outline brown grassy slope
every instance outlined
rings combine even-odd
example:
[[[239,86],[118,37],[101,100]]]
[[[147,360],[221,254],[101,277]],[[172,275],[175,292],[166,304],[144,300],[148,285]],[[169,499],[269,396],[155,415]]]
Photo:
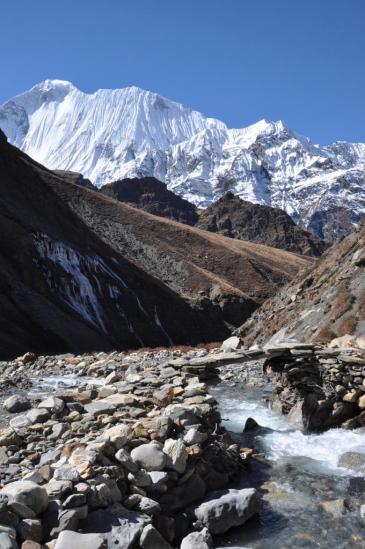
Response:
[[[275,293],[279,287],[294,277],[298,270],[308,265],[309,259],[284,251],[249,242],[235,240],[211,233],[170,220],[153,215],[97,193],[73,187],[72,192],[60,186],[57,191],[70,205],[93,231],[134,263],[165,283],[172,289],[190,300],[197,300],[205,297],[211,299],[216,295],[223,296],[236,296],[251,302],[251,309]]]
[[[365,223],[356,231],[328,250],[320,259],[304,272],[292,283],[285,287],[273,298],[264,303],[241,328],[235,332],[241,336],[244,345],[249,346],[255,343],[264,343],[274,336],[275,338],[292,337],[300,341],[310,341],[327,344],[331,339],[348,334],[357,336],[365,334]]]

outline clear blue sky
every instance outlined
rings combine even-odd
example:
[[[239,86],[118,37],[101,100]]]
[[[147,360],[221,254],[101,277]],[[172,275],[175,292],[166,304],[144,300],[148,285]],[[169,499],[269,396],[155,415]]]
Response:
[[[339,139],[365,142],[365,0],[10,0],[2,2],[0,16],[0,39],[1,67],[0,104],[45,78],[69,79],[82,90],[90,92],[101,87],[120,87],[135,85],[151,90],[224,121],[232,127],[242,127],[263,118],[273,120],[282,119],[294,129],[322,144]]]

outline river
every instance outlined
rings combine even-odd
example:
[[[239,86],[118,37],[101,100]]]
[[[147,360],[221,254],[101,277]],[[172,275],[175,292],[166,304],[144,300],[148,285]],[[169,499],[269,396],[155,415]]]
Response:
[[[353,451],[365,454],[365,429],[351,430],[333,429],[321,434],[306,434],[290,425],[283,416],[277,414],[261,403],[263,398],[268,395],[269,387],[248,389],[241,384],[234,385],[220,384],[210,390],[218,401],[224,425],[240,445],[254,448],[261,456],[252,460],[247,473],[243,474],[235,487],[261,487],[263,495],[263,505],[260,514],[242,527],[229,532],[218,540],[220,547],[248,547],[260,549],[290,549],[302,547],[325,548],[365,547],[365,522],[360,515],[360,504],[365,503],[365,475],[338,465],[339,457],[346,452]],[[258,424],[268,428],[266,432],[251,437],[241,433],[248,417],[254,418]]]

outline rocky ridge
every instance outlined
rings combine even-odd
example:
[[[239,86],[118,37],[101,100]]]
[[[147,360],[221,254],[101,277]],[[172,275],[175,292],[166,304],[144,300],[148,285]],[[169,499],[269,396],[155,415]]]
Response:
[[[330,244],[317,238],[311,233],[303,229],[294,223],[291,217],[283,210],[253,203],[243,200],[232,193],[228,193],[204,210],[200,211],[199,218],[196,226],[202,229],[221,234],[228,237],[260,243],[292,252],[310,256],[320,256]]]
[[[101,187],[100,192],[115,199],[153,214],[174,220],[231,238],[248,241],[255,242],[307,256],[320,256],[329,244],[296,225],[286,212],[278,208],[263,206],[242,200],[232,193],[227,193],[221,198],[205,209],[200,209],[167,189],[167,185],[154,178],[134,178],[114,182]]]
[[[248,453],[232,442],[220,424],[220,418],[214,398],[209,395],[207,385],[195,374],[202,371],[204,360],[211,365],[205,372],[206,377],[215,376],[219,359],[227,362],[229,357],[202,349],[183,353],[179,351],[160,351],[140,353],[103,353],[88,355],[36,356],[30,352],[13,362],[0,363],[1,378],[12,379],[20,373],[33,382],[33,391],[19,389],[2,403],[2,422],[6,420],[4,410],[11,413],[9,424],[0,430],[0,535],[9,547],[38,548],[44,543],[56,549],[68,549],[85,544],[90,548],[100,549],[118,544],[121,549],[158,547],[164,549],[179,547],[189,549],[199,540],[206,549],[212,548],[211,535],[222,533],[231,527],[244,524],[258,509],[260,501],[255,489],[224,490],[240,471],[244,470]],[[52,391],[42,386],[42,381],[50,384],[55,375],[62,383]],[[65,384],[71,380],[75,383],[72,389]]]
[[[175,220],[190,225],[196,225],[198,218],[197,208],[191,203],[172,192],[168,190],[166,184],[161,182],[154,178],[150,177],[143,178],[125,179],[107,184],[100,188],[100,192],[117,200],[142,209],[152,214]]]

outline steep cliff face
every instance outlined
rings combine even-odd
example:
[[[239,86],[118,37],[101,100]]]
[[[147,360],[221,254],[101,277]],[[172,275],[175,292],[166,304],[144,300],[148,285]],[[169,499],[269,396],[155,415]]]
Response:
[[[47,80],[0,106],[0,126],[7,135],[10,141],[50,169],[70,170],[81,173],[98,187],[110,182],[128,178],[154,177],[166,183],[169,189],[200,207],[207,207],[227,192],[232,191],[244,200],[283,209],[297,222],[320,237],[331,242],[353,230],[365,214],[365,144],[340,142],[321,147],[290,129],[284,122],[262,120],[246,128],[230,129],[223,122],[213,119],[153,93],[136,87],[110,90],[101,89],[91,94],[84,93],[69,82],[58,80]],[[334,219],[330,212],[341,208],[341,218]]]
[[[309,256],[320,256],[329,244],[317,238],[312,234],[296,225],[287,213],[280,209],[263,206],[242,200],[232,193],[228,193],[206,209],[200,212],[199,219],[197,226],[202,229],[218,233],[228,237],[251,241]]]
[[[175,220],[190,225],[196,225],[198,218],[197,208],[191,203],[172,192],[168,190],[166,184],[161,182],[151,177],[141,178],[126,179],[105,185],[99,190],[104,194],[120,201],[142,209],[152,214]]]
[[[347,335],[357,338],[363,336],[365,331],[365,225],[361,224],[358,230],[327,250],[321,258],[297,277],[294,282],[286,286],[254,313],[250,319],[237,331],[246,347],[255,343],[263,343],[271,339],[275,340],[293,338],[303,342],[327,343],[333,339]]]

